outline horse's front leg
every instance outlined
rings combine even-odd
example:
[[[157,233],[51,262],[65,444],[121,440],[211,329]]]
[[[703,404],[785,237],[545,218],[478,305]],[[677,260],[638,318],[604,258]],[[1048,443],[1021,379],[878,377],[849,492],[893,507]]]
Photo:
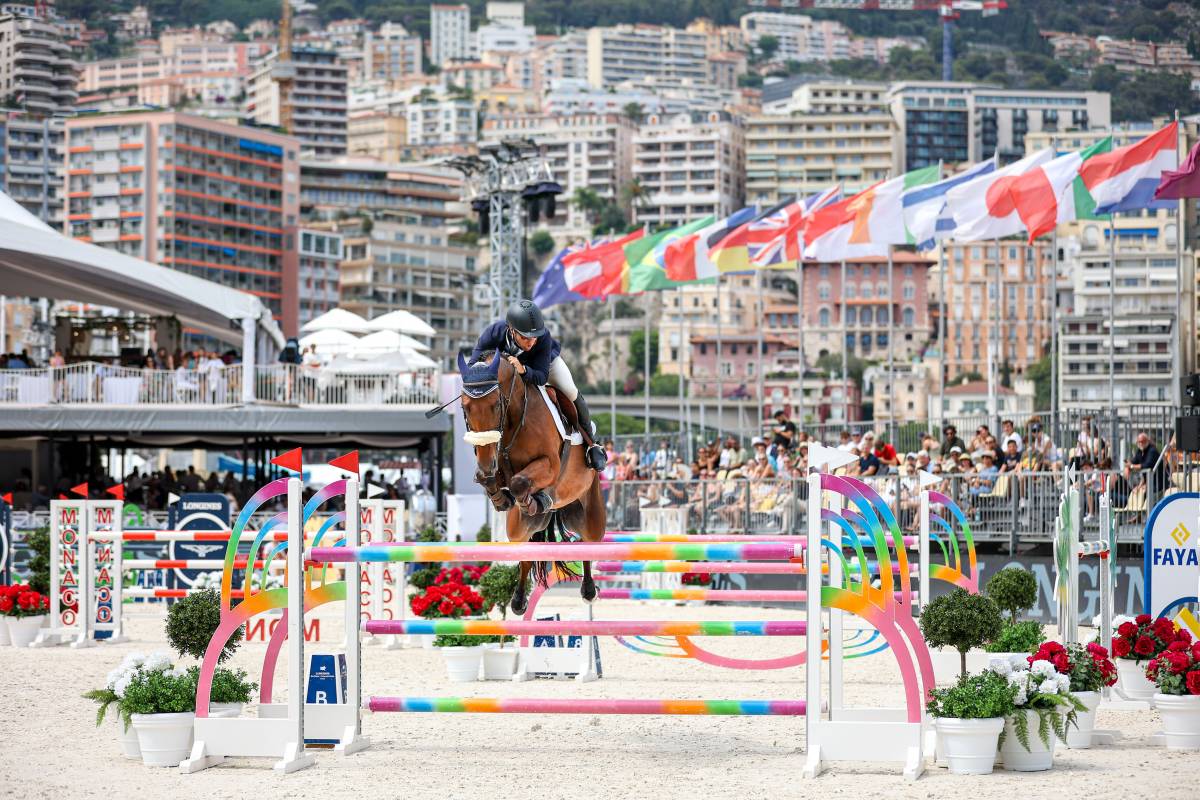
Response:
[[[595,583],[592,576],[592,562],[587,560],[582,561],[583,574],[580,593],[583,600],[588,603],[592,603],[598,595]]]
[[[533,563],[528,561],[522,561],[519,565],[519,577],[510,600],[510,607],[514,614],[520,617],[524,615],[528,607],[527,586],[527,579]]]
[[[527,466],[514,476],[510,482],[510,488],[518,504],[526,515],[536,516],[549,510],[548,507],[534,507],[534,497],[552,486],[557,476],[557,466],[549,457],[541,456],[531,461]]]

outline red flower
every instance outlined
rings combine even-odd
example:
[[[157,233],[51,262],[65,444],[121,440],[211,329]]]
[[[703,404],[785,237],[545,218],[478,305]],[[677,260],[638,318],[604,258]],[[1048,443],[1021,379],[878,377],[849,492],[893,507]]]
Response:
[[[9,614],[13,610],[14,604],[13,599],[8,595],[0,597],[0,613]]]
[[[1176,642],[1182,642],[1186,645],[1190,645],[1192,642],[1192,637],[1188,630],[1182,627],[1176,632],[1175,639]]]
[[[1185,680],[1186,687],[1189,693],[1193,695],[1200,695],[1200,669],[1196,669],[1188,673]]]
[[[1191,664],[1191,660],[1186,654],[1176,653],[1167,653],[1162,656],[1166,659],[1169,665],[1169,669],[1172,674],[1181,674],[1187,671]]]
[[[1184,652],[1188,650],[1188,644],[1177,640],[1172,642],[1168,645],[1167,650],[1173,652]]]
[[[1170,642],[1175,638],[1176,630],[1173,622],[1166,618],[1160,617],[1153,624],[1152,629],[1154,634],[1164,642]]]
[[[1109,654],[1107,649],[1095,642],[1086,644],[1086,651],[1092,655],[1094,659],[1107,659]]]
[[[1137,633],[1138,627],[1135,623],[1126,621],[1118,627],[1117,632],[1120,636],[1127,637],[1131,637]]]
[[[1192,658],[1200,663],[1200,642],[1197,642],[1192,645],[1191,650]]]
[[[1140,614],[1135,617],[1135,623],[1140,626],[1150,623],[1152,620],[1151,616],[1147,614]]]
[[[1133,650],[1136,654],[1144,656],[1150,656],[1155,654],[1156,648],[1156,644],[1155,640],[1148,636],[1139,636],[1133,646]]]
[[[1160,664],[1158,659],[1151,659],[1144,668],[1144,672],[1148,680],[1155,681]]]
[[[1128,640],[1123,638],[1118,639],[1113,639],[1112,644],[1112,649],[1115,656],[1120,658],[1127,657],[1130,653],[1132,649]]]
[[[454,609],[454,604],[449,600],[443,600],[438,606],[438,610],[445,615],[449,615],[453,613]]]

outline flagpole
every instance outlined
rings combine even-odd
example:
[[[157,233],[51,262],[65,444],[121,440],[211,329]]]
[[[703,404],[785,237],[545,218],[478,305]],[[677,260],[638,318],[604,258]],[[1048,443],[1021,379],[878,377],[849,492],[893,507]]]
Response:
[[[992,360],[989,366],[989,375],[994,371],[995,375],[991,381],[989,391],[992,408],[995,418],[996,429],[1000,428],[998,395],[999,375],[999,366],[1002,359],[1001,348],[1000,330],[1002,295],[1002,273],[1003,269],[998,238],[994,238],[996,277],[995,281],[996,291],[996,299],[994,304],[993,339]]]
[[[764,305],[763,280],[766,274],[761,271],[755,271],[757,291],[757,355],[750,363],[756,363],[758,406],[758,417],[755,427],[761,432],[766,414],[764,371],[764,330],[766,318]]]
[[[649,446],[650,422],[650,385],[651,381],[650,366],[651,361],[650,354],[651,345],[650,340],[650,318],[649,299],[648,297],[644,311],[644,328],[643,345],[644,357],[643,361],[644,371],[644,434],[647,448]]]
[[[846,262],[844,258],[840,266],[841,324],[842,377],[843,415],[843,423],[849,426],[849,403],[847,385],[848,363],[848,353],[847,334],[848,330],[846,314],[847,308],[845,291],[846,279]]]
[[[715,377],[717,384],[717,408],[716,431],[720,446],[723,418],[723,384],[721,370],[723,354],[722,337],[722,318],[723,314],[721,290],[722,284],[721,276],[718,276],[716,286],[717,313],[716,322],[716,362]]]
[[[797,424],[803,429],[805,409],[804,384],[805,361],[803,327],[803,249],[798,259],[797,272],[797,340],[798,350],[797,383]]]
[[[615,296],[610,294],[607,298],[610,312],[609,346],[610,364],[610,385],[609,389],[610,399],[610,434],[615,446],[617,431],[616,399],[616,359],[615,336],[616,319]]]
[[[1110,417],[1115,430],[1115,286],[1116,272],[1115,223],[1116,211],[1109,214],[1109,343],[1109,370]]]
[[[945,428],[945,408],[944,397],[946,380],[948,349],[946,315],[947,311],[945,274],[947,269],[946,249],[948,245],[945,239],[939,243],[939,260],[940,264],[939,281],[939,338],[941,354],[940,361],[938,392],[938,433]]]
[[[887,246],[888,294],[888,354],[888,385],[884,393],[888,398],[888,432],[889,442],[896,448],[895,426],[896,422],[895,403],[894,344],[895,329],[894,322],[895,303],[894,295],[893,260],[891,245]]]
[[[1050,312],[1051,322],[1050,353],[1051,365],[1050,374],[1051,378],[1050,395],[1051,431],[1057,431],[1057,420],[1059,415],[1058,402],[1058,373],[1059,363],[1057,351],[1058,334],[1057,327],[1057,280],[1059,268],[1057,234],[1057,224],[1052,235],[1052,269],[1050,287]]]
[[[679,422],[679,431],[684,434],[680,454],[690,463],[686,444],[688,440],[685,430],[685,418],[690,419],[690,410],[685,415],[684,408],[684,365],[686,342],[683,317],[684,311],[684,290],[681,283],[677,288],[677,301],[679,317],[679,344],[676,361],[678,374],[677,385],[678,402],[681,416]]]
[[[1184,296],[1183,241],[1183,228],[1185,216],[1185,200],[1181,197],[1178,202],[1177,212],[1176,271],[1177,286],[1175,351],[1172,363],[1172,386],[1171,395],[1173,404],[1177,407],[1182,404],[1182,391],[1181,382],[1184,372],[1184,356],[1185,348],[1191,350],[1190,345],[1185,344],[1185,331],[1182,324],[1183,318],[1182,304]],[[1177,155],[1176,171],[1178,170],[1183,157],[1186,141],[1182,134],[1182,129],[1177,127],[1176,149]],[[1194,344],[1196,334],[1193,326],[1187,333]],[[1177,126],[1179,122],[1179,114],[1177,108],[1173,116]],[[1194,309],[1195,305],[1194,299],[1189,305]]]

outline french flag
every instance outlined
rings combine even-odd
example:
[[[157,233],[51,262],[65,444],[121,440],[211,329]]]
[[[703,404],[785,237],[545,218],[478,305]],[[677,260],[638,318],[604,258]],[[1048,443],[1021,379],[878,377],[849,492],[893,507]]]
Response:
[[[1146,209],[1170,208],[1175,205],[1168,201],[1156,201],[1153,197],[1165,171],[1175,170],[1177,163],[1178,122],[1173,122],[1161,130],[1132,145],[1114,149],[1108,153],[1097,155],[1083,162],[1079,176],[1096,203],[1095,213],[1099,214]]]

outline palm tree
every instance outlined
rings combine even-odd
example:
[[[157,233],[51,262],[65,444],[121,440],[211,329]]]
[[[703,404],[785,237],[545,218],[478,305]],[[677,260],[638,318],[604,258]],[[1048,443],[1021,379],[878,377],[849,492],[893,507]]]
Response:
[[[604,201],[595,190],[585,187],[577,187],[573,193],[571,202],[573,206],[582,211],[589,223],[593,223],[604,206]]]
[[[630,209],[632,218],[636,221],[636,210],[643,209],[649,205],[649,198],[650,192],[641,182],[639,178],[635,178],[627,184],[621,190],[623,204]]]
[[[623,110],[624,116],[632,121],[636,125],[640,125],[643,121],[645,117],[645,108],[641,103],[631,102],[624,105]]]

